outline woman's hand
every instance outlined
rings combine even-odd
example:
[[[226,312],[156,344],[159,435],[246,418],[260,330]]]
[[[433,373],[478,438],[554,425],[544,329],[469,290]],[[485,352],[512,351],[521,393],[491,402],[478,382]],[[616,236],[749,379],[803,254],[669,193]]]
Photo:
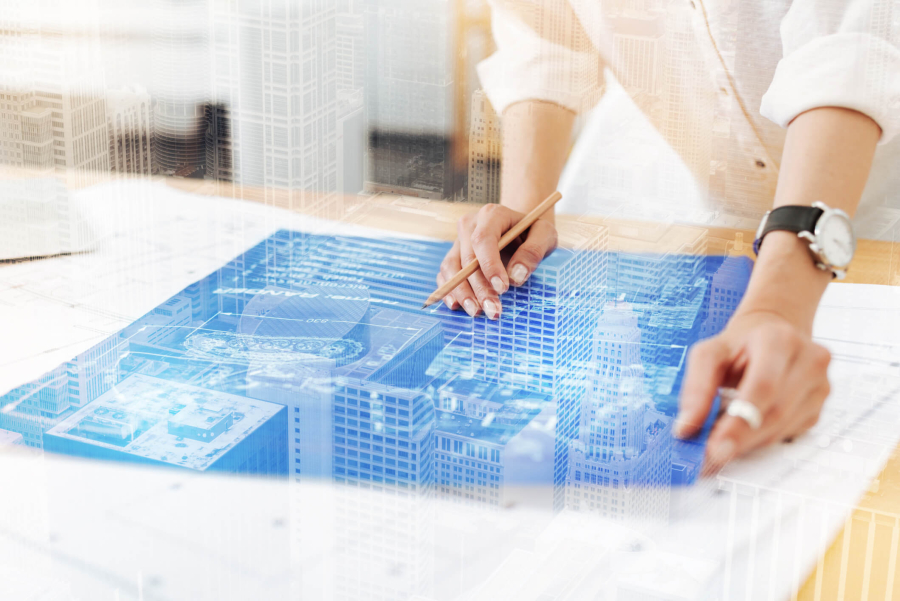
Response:
[[[831,357],[827,350],[811,341],[812,326],[817,307],[832,275],[816,268],[810,259],[808,245],[791,232],[775,231],[767,235],[758,257],[745,296],[729,324],[720,335],[696,345],[690,354],[675,434],[685,438],[699,431],[720,386],[737,387],[737,397],[756,406],[764,416],[761,428],[754,431],[741,418],[725,415],[715,424],[709,438],[706,461],[707,471],[715,470],[730,459],[767,443],[792,438],[814,425],[829,390],[826,370]],[[773,206],[808,205],[815,199],[853,215],[866,183],[881,130],[873,119],[854,110],[822,106],[799,114],[788,127]]]
[[[705,474],[716,471],[733,458],[771,443],[793,438],[807,430],[816,423],[824,402],[830,391],[827,375],[830,353],[823,347],[813,342],[809,334],[776,312],[748,309],[735,315],[724,330],[718,335],[695,345],[690,352],[675,429],[676,436],[683,438],[692,436],[702,427],[720,386],[737,388],[737,398],[753,404],[763,416],[762,426],[755,431],[740,417],[724,415],[716,422],[709,437],[704,465]]]
[[[444,302],[452,311],[461,307],[474,318],[482,309],[490,319],[498,319],[501,312],[499,295],[507,291],[510,285],[521,286],[534,271],[542,259],[556,248],[557,234],[551,216],[540,218],[502,253],[498,249],[499,239],[525,215],[501,205],[488,204],[476,212],[463,216],[458,223],[458,238],[442,262],[437,281],[439,286],[451,278],[474,258],[478,259],[480,268],[444,298]]]

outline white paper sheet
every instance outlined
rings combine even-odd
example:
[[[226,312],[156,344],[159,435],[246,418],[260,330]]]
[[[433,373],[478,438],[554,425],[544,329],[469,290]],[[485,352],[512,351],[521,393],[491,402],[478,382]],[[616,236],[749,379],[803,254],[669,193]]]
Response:
[[[92,249],[96,242],[96,232],[72,200],[63,183],[55,178],[0,178],[0,261],[21,260],[82,252]]]
[[[800,586],[898,441],[900,422],[900,291],[887,287],[837,284],[829,286],[815,323],[815,337],[832,349],[832,393],[818,426],[792,444],[776,446],[731,464],[717,477],[673,493],[669,522],[640,534],[587,515],[567,512],[555,516],[522,505],[490,513],[442,503],[396,505],[395,499],[357,496],[330,486],[209,478],[52,458],[0,454],[0,512],[0,580],[17,599],[159,599],[300,598],[367,597],[365,592],[378,585],[388,598],[447,599],[615,599],[627,594],[653,599],[784,599]],[[115,183],[79,193],[79,200],[102,236],[96,253],[0,267],[0,331],[6,333],[0,351],[0,392],[31,380],[96,343],[280,227],[366,233],[255,204],[183,194],[161,184]]]

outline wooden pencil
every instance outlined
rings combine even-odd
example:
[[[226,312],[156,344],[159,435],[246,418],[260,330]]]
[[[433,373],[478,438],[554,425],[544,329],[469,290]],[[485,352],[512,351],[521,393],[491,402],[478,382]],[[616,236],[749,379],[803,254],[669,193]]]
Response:
[[[548,210],[554,206],[562,197],[561,193],[556,191],[539,204],[501,237],[498,246],[501,251],[527,229]],[[479,263],[477,259],[473,259],[453,277],[431,294],[422,306],[423,309],[442,299],[479,268]]]

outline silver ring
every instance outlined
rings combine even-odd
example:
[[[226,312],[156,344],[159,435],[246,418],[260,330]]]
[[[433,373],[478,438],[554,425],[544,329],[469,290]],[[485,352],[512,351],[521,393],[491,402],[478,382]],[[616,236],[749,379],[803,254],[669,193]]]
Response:
[[[744,420],[752,430],[757,430],[761,427],[763,420],[763,416],[757,407],[750,402],[737,398],[732,398],[726,409],[726,414],[732,416],[740,418]]]

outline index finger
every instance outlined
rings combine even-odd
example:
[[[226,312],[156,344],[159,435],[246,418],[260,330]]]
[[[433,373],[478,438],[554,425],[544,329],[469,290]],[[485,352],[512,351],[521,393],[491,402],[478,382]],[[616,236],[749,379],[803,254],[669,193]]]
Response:
[[[755,407],[763,419],[762,425],[752,426],[748,420],[740,416],[724,415],[714,426],[707,443],[707,466],[704,471],[709,474],[719,468],[736,456],[742,454],[751,448],[754,437],[765,436],[780,428],[781,416],[790,409],[781,402],[784,397],[805,398],[804,390],[806,383],[803,379],[793,381],[787,377],[789,370],[795,359],[795,350],[779,338],[755,337],[747,346],[747,364],[735,394],[736,398]]]
[[[694,435],[700,430],[708,415],[718,391],[724,380],[732,360],[732,352],[728,345],[719,338],[713,338],[696,344],[691,350],[688,359],[686,374],[682,387],[678,413],[674,426],[674,435],[680,438],[687,438]]]
[[[541,261],[555,249],[557,244],[557,235],[556,230],[552,223],[543,219],[539,219],[529,228],[526,238],[509,260],[508,276],[510,281],[516,286],[521,286],[535,270]]]
[[[767,422],[778,422],[787,408],[783,402],[784,397],[799,396],[804,384],[803,380],[796,382],[788,377],[797,358],[798,346],[796,342],[792,344],[789,338],[767,329],[766,333],[752,337],[745,347],[747,362],[736,391],[736,397],[756,408]],[[736,452],[743,452],[750,437],[751,429],[749,423],[741,418],[726,415],[717,423],[710,436],[709,444],[714,447],[722,445],[727,439]]]
[[[486,205],[479,213],[478,220],[470,238],[472,250],[479,262],[480,269],[486,279],[498,294],[504,293],[509,287],[508,275],[502,260],[499,247],[499,243],[501,236],[517,223],[521,215],[505,207],[498,205]]]

